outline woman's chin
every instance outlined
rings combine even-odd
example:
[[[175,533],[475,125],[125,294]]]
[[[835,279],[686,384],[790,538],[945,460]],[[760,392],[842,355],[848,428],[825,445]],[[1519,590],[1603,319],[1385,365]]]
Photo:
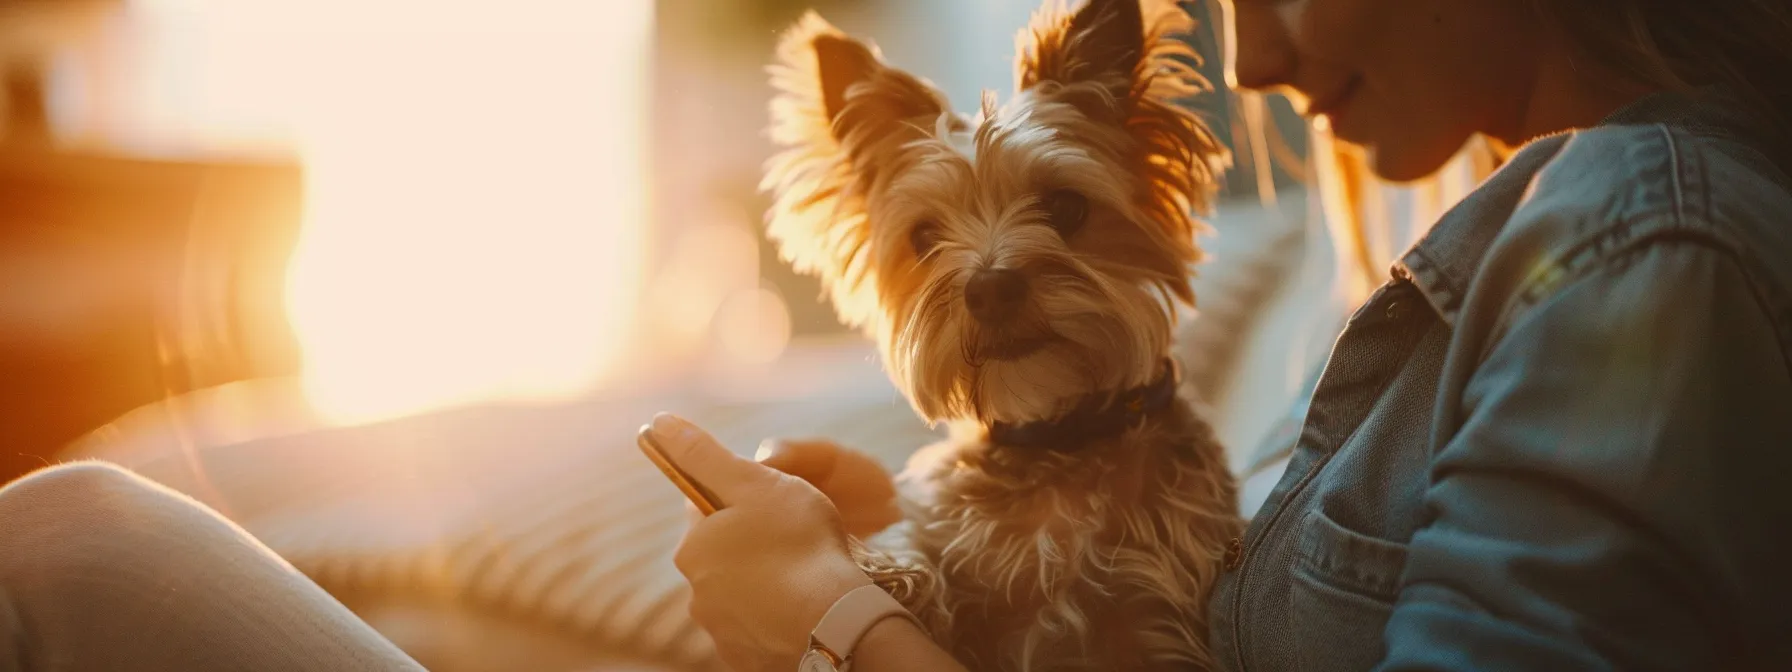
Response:
[[[1407,183],[1425,179],[1435,174],[1457,154],[1465,142],[1452,144],[1434,143],[1428,147],[1411,145],[1404,143],[1375,143],[1362,146],[1367,165],[1376,176],[1386,181],[1396,183]]]

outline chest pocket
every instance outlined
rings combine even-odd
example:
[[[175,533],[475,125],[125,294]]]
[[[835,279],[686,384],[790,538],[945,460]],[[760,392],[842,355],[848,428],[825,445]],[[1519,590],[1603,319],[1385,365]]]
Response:
[[[1365,536],[1337,524],[1316,507],[1302,519],[1290,596],[1290,616],[1300,669],[1307,671],[1353,671],[1370,669],[1383,655],[1382,646],[1365,646],[1364,642],[1380,642],[1398,593],[1399,579],[1407,559],[1406,545]]]

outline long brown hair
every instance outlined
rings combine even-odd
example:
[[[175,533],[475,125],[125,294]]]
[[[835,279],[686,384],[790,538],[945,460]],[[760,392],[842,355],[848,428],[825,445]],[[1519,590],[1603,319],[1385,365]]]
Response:
[[[1652,87],[1681,91],[1715,84],[1735,96],[1764,122],[1763,126],[1778,152],[1792,151],[1792,2],[1783,0],[1532,0],[1532,8],[1545,22],[1561,32],[1583,57],[1609,72]]]

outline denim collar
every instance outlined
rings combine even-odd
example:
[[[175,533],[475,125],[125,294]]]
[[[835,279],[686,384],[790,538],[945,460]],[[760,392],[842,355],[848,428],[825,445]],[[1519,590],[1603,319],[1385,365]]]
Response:
[[[1394,263],[1390,271],[1393,278],[1411,281],[1447,325],[1454,326],[1470,283],[1482,263],[1484,255],[1526,193],[1536,174],[1553,159],[1573,134],[1570,130],[1530,141],[1471,194],[1447,211],[1419,242]],[[1624,106],[1604,119],[1598,126],[1664,124],[1682,127],[1702,135],[1747,135],[1748,124],[1739,111],[1741,107],[1716,89],[1706,88],[1688,92],[1654,93]]]

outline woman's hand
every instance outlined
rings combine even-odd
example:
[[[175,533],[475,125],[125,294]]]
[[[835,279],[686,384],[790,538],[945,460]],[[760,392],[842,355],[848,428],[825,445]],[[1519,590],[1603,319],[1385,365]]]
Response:
[[[870,456],[824,440],[767,440],[759,449],[759,463],[804,480],[816,488],[832,502],[848,534],[860,538],[868,537],[901,520],[903,514],[897,504],[897,493],[890,473]]]
[[[694,521],[674,559],[679,570],[692,585],[691,615],[711,636],[723,661],[734,670],[793,670],[808,647],[810,633],[839,596],[871,582],[848,555],[847,536],[838,513],[823,493],[806,481],[733,454],[700,429],[675,416],[663,414],[654,418],[650,432],[675,464],[722,499],[725,509]]]

